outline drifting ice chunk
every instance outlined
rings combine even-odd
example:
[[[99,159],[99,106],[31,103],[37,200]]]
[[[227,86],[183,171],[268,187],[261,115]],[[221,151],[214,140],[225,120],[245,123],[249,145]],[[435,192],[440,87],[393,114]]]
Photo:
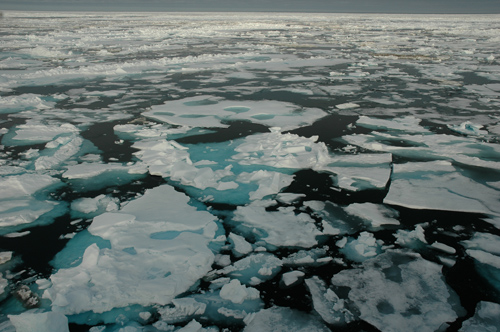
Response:
[[[450,211],[478,213],[500,216],[500,193],[495,190],[474,181],[456,172],[450,163],[443,161],[438,162],[420,162],[394,165],[392,182],[387,195],[384,200],[384,204],[397,205],[417,209],[441,210]]]
[[[459,125],[448,125],[448,127],[452,130],[461,134],[466,135],[481,136],[486,135],[489,133],[485,130],[480,129],[484,126],[479,124],[475,124],[469,121],[465,121],[467,122],[464,122]]]
[[[311,124],[322,117],[326,115],[321,109],[308,109],[302,110],[298,107],[289,103],[265,100],[257,101],[246,101],[237,103],[210,96],[197,96],[180,100],[168,101],[161,105],[157,106],[153,106],[151,111],[142,113],[144,116],[176,125],[210,128],[227,127],[227,121],[236,120],[245,120],[270,126],[281,126],[286,130],[291,130],[302,126]]]
[[[36,312],[38,311],[30,312],[29,311],[18,315],[10,315],[8,316],[11,322],[15,327],[17,332],[31,332],[35,331],[40,332],[69,332],[68,321],[65,315],[57,312]]]
[[[245,318],[246,327],[244,328],[243,332],[309,332],[313,331],[318,332],[329,332],[330,329],[310,315],[304,313],[299,311],[284,307],[270,307],[272,308],[262,310]]]
[[[75,134],[79,132],[79,129],[73,125],[68,123],[64,123],[59,125],[47,125],[27,122],[29,123],[17,126],[14,130],[15,134],[11,137],[6,135],[2,141],[3,144],[8,145],[28,145],[48,142],[53,140],[58,136],[62,134]]]
[[[354,320],[354,317],[350,311],[345,307],[345,301],[339,298],[331,289],[327,289],[325,283],[316,276],[312,278],[304,280],[311,294],[314,308],[314,309],[322,318],[326,323],[334,325],[344,325]]]
[[[498,332],[500,328],[500,304],[491,302],[482,301],[477,304],[475,315],[471,318],[463,322],[462,327],[459,331],[462,332]]]
[[[339,104],[335,106],[337,108],[341,110],[352,109],[361,107],[357,104],[353,103],[342,103],[344,104]]]
[[[0,113],[15,113],[30,109],[38,109],[36,110],[47,109],[54,106],[54,102],[48,102],[43,100],[37,95],[28,93],[16,96],[2,96],[0,99]]]
[[[36,174],[23,174],[21,175],[16,175],[0,178],[0,199],[9,199],[25,197],[35,194],[43,189],[47,189],[60,184],[61,181],[48,175]]]
[[[495,235],[488,233],[480,233],[478,232],[474,234],[470,240],[460,242],[468,249],[478,249],[483,251],[488,252],[494,255],[500,256],[500,236]]]
[[[458,297],[446,284],[441,273],[441,266],[423,259],[417,254],[408,254],[398,251],[390,251],[362,263],[362,267],[358,269],[343,270],[332,278],[332,284],[349,288],[348,298],[359,311],[359,317],[381,330],[389,332],[409,331],[430,332],[437,331],[442,324],[453,321],[460,315],[466,312],[460,307]]]
[[[314,169],[322,169],[330,160],[328,149],[324,143],[316,143],[318,137],[314,136],[309,138],[303,137],[293,134],[283,134],[279,132],[279,128],[274,128],[271,133],[258,134],[246,137],[243,143],[234,149],[239,153],[233,156],[233,160],[237,161],[242,165],[265,165],[277,168],[305,169],[309,168]]]
[[[235,262],[235,263],[220,270],[214,272],[217,274],[226,274],[234,278],[238,278],[239,281],[247,285],[256,285],[266,280],[272,279],[281,269],[282,261],[274,255],[267,253],[260,253],[258,254],[252,254]]]
[[[348,259],[357,262],[362,262],[368,259],[376,256],[382,252],[381,248],[383,243],[381,240],[376,240],[372,233],[362,232],[357,239],[349,238],[346,245],[340,250]]]
[[[247,299],[258,299],[261,293],[256,289],[251,287],[247,288],[246,286],[241,284],[239,280],[233,279],[228,284],[224,285],[220,291],[220,297],[223,299],[229,300],[234,303],[241,304]]]
[[[399,225],[399,222],[396,218],[400,215],[397,211],[385,206],[379,204],[367,203],[354,203],[347,206],[344,210],[349,214],[360,218],[367,223],[371,230],[378,229],[386,225]]]
[[[213,216],[206,211],[197,211],[195,207],[188,205],[189,197],[176,191],[167,184],[147,191],[143,196],[127,204],[120,212],[103,214],[95,218],[88,230],[91,234],[110,241],[111,248],[99,248],[95,243],[88,246],[79,265],[69,268],[61,269],[50,277],[53,286],[44,292],[44,297],[51,300],[53,309],[69,315],[91,311],[101,313],[135,304],[146,306],[156,304],[165,305],[169,303],[178,295],[186,291],[210,270],[215,256],[208,246],[215,237],[218,227]],[[65,250],[71,250],[71,239]]]
[[[132,174],[143,174],[147,172],[145,167],[133,167],[127,166],[117,163],[83,163],[81,164],[67,166],[67,171],[63,173],[63,177],[69,179],[87,179],[95,177],[107,172],[122,172]]]
[[[233,233],[230,233],[228,237],[229,241],[233,244],[233,252],[236,257],[240,257],[245,255],[251,252],[253,249],[252,245],[246,241],[244,237],[238,235]]]
[[[360,116],[356,123],[356,124],[366,128],[377,129],[387,129],[401,131],[408,133],[414,132],[415,133],[426,133],[430,131],[420,125],[421,119],[416,118],[412,116],[409,116],[401,118],[397,118],[389,120],[384,119],[372,118],[365,116]]]
[[[256,182],[259,186],[257,190],[253,192],[250,192],[250,200],[260,200],[266,196],[276,194],[280,192],[282,188],[289,186],[293,181],[294,176],[285,174],[279,172],[275,172],[260,170],[250,173],[243,172],[238,176],[237,181],[243,183],[247,183]]]
[[[159,309],[158,312],[161,316],[161,320],[169,324],[182,322],[200,316],[204,314],[206,309],[206,304],[198,302],[192,298],[182,298],[178,299],[173,299],[172,304],[164,308]]]
[[[114,211],[118,210],[119,199],[111,197],[102,194],[94,198],[81,198],[76,200],[71,203],[72,215],[74,217],[84,217],[88,218],[97,216],[99,214],[106,212]]]
[[[238,223],[237,227],[243,231],[247,228],[247,232],[253,232],[257,234],[260,239],[273,246],[299,247],[310,248],[318,243],[316,237],[323,234],[315,225],[313,219],[305,213],[295,214],[294,207],[280,207],[275,211],[266,211],[265,207],[270,203],[268,202],[255,201],[244,207],[239,206],[234,213],[233,221]]]
[[[16,200],[9,200],[1,201],[0,210],[0,234],[4,234],[7,232],[18,231],[29,226],[33,226],[33,222],[36,221],[37,225],[43,224],[51,222],[53,217],[56,217],[64,213],[66,209],[59,202],[43,201],[32,199],[20,199]]]
[[[78,153],[83,143],[83,139],[81,137],[74,135],[70,136],[57,137],[57,139],[46,144],[46,150],[44,150],[45,153],[50,152],[50,155],[44,155],[38,158],[35,162],[35,170],[41,170],[52,169],[62,164],[62,163]]]
[[[495,255],[485,251],[469,249],[465,251],[469,256],[475,259],[478,272],[494,287],[500,292],[500,256]]]
[[[396,239],[395,243],[396,243],[404,247],[412,249],[417,250],[421,248],[427,244],[426,238],[425,237],[424,230],[421,225],[416,225],[415,230],[411,231],[402,230],[398,230],[395,235]]]
[[[284,273],[282,276],[282,281],[285,286],[290,286],[298,282],[305,274],[304,272],[300,271],[289,271],[291,272]]]

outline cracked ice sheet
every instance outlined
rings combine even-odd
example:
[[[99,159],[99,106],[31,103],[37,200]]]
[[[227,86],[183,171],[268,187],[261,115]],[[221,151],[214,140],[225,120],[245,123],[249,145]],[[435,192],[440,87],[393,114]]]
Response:
[[[448,161],[437,161],[435,162],[411,162],[404,164],[393,164],[393,175],[389,191],[383,202],[390,205],[396,205],[416,209],[421,209],[479,213],[500,216],[500,192],[472,180],[462,175]]]
[[[275,211],[266,211],[266,207],[272,205],[276,201],[254,201],[246,206],[239,206],[234,213],[233,221],[236,222],[236,227],[246,229],[250,236],[256,236],[261,240],[272,246],[281,247],[298,247],[309,248],[315,246],[318,242],[316,237],[324,234],[316,227],[314,219],[305,213],[295,214],[294,207],[280,207]]]
[[[141,197],[129,203],[118,212],[103,214],[95,218],[88,230],[91,234],[110,241],[111,248],[99,248],[96,243],[89,244],[79,265],[58,271],[49,278],[53,285],[45,291],[43,297],[52,300],[52,310],[70,315],[92,311],[96,313],[101,313],[135,304],[146,306],[156,304],[165,305],[169,303],[178,295],[186,291],[211,269],[215,256],[208,246],[214,239],[218,227],[215,217],[206,211],[197,211],[195,207],[188,205],[189,197],[176,191],[168,184],[149,190]],[[64,250],[72,250],[72,240]]]
[[[338,287],[343,286],[349,288],[348,298],[359,311],[359,317],[381,330],[389,332],[408,331],[431,332],[438,330],[442,324],[453,321],[465,312],[460,306],[459,298],[446,284],[439,265],[423,259],[418,254],[401,251],[391,251],[365,261],[359,268],[342,271],[332,277],[332,284]]]
[[[181,125],[195,127],[203,127],[207,128],[228,127],[227,123],[223,121],[240,120],[244,120],[269,126],[279,126],[286,130],[294,129],[302,126],[309,125],[327,115],[324,111],[314,108],[303,109],[290,103],[264,100],[262,101],[230,101],[220,98],[206,95],[165,102],[163,105],[153,106],[151,111],[141,113],[146,117],[176,125]]]

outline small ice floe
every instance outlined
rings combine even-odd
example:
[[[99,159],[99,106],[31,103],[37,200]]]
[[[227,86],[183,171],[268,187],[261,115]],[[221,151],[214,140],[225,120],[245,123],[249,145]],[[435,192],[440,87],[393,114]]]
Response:
[[[361,107],[357,104],[353,103],[342,103],[344,104],[339,104],[335,105],[335,107],[341,110],[344,110],[357,108]]]
[[[64,251],[81,251],[82,247],[86,248],[79,263],[69,268],[61,268],[49,277],[52,285],[44,291],[43,297],[51,300],[53,309],[69,315],[87,312],[104,313],[119,307],[126,307],[136,304],[141,306],[158,305],[166,305],[179,295],[192,287],[198,280],[209,272],[214,261],[214,253],[208,246],[215,240],[218,227],[215,217],[206,211],[198,211],[195,207],[188,205],[189,197],[166,184],[146,191],[144,195],[130,202],[116,212],[108,212],[95,217],[88,230],[94,237],[88,237],[87,243],[76,241],[76,237],[69,241]],[[109,245],[98,246],[95,242],[100,238],[108,241]]]
[[[482,301],[477,304],[475,315],[471,318],[463,322],[462,327],[459,331],[462,332],[475,332],[479,331],[490,332],[495,332],[499,331],[500,323],[500,304],[491,302]]]
[[[283,273],[281,281],[285,287],[289,287],[294,285],[300,282],[300,281],[305,274],[304,272],[300,271],[291,271],[289,272]]]
[[[402,206],[415,209],[440,210],[479,213],[496,216],[500,215],[500,206],[498,202],[500,196],[499,192],[467,177],[456,171],[450,162],[444,161],[437,161],[433,162],[411,162],[403,164],[394,164],[392,178],[388,193],[383,202],[386,204]]]
[[[447,127],[456,132],[464,135],[479,136],[483,136],[488,134],[488,130],[481,130],[482,127],[483,129],[483,125],[473,123],[469,121],[467,121],[457,125],[447,125],[449,126]]]
[[[344,270],[334,275],[331,280],[333,287],[345,287],[349,289],[346,299],[350,301],[353,309],[352,313],[381,330],[386,331],[419,331],[432,332],[438,330],[444,323],[453,321],[466,313],[460,306],[459,297],[447,285],[441,272],[441,265],[423,259],[420,255],[403,251],[389,250],[371,259],[365,260],[359,268]]]
[[[380,254],[382,250],[383,241],[376,239],[372,233],[366,232],[361,232],[357,239],[349,237],[347,243],[339,250],[350,260],[356,262],[362,262],[366,260],[374,257]]]
[[[342,326],[354,320],[354,315],[348,310],[346,301],[338,297],[336,293],[327,287],[325,282],[320,279],[316,276],[305,280],[306,285],[311,295],[314,309],[327,324]]]
[[[313,316],[306,313],[285,307],[280,307],[274,306],[267,309],[263,309],[256,313],[248,315],[244,320],[246,325],[242,332],[273,332],[277,331],[298,332],[310,331],[321,332],[329,332],[331,330],[319,320]]]
[[[37,311],[27,311],[17,315],[8,315],[9,318],[12,324],[15,328],[16,332],[31,332],[35,331],[40,332],[69,332],[68,319],[64,314],[57,312],[46,312],[35,310]]]
[[[237,222],[238,229],[245,232],[250,236],[254,236],[260,234],[259,239],[272,246],[281,247],[296,247],[309,248],[315,246],[318,242],[316,237],[323,234],[316,226],[314,220],[308,215],[304,213],[295,214],[294,207],[280,207],[275,211],[267,211],[266,208],[270,202],[255,201],[245,206],[238,206],[234,214],[233,221]]]
[[[357,217],[363,220],[363,221],[371,230],[379,229],[385,226],[390,225],[400,225],[399,221],[397,219],[399,216],[399,212],[386,206],[380,204],[366,203],[352,203],[343,209],[349,214]]]

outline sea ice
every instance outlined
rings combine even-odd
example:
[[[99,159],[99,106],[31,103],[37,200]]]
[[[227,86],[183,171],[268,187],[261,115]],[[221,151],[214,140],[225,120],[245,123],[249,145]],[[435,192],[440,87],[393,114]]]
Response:
[[[96,217],[88,229],[91,234],[110,241],[110,248],[101,248],[95,243],[89,244],[84,253],[80,264],[69,268],[60,269],[50,277],[53,286],[44,291],[44,297],[51,300],[53,310],[69,315],[88,312],[103,313],[116,308],[121,308],[136,304],[146,306],[155,304],[164,305],[169,303],[178,295],[186,291],[210,270],[214,259],[214,253],[207,247],[214,239],[218,227],[213,216],[205,211],[198,211],[188,204],[189,198],[167,185],[148,190],[142,197],[130,202],[118,212],[106,213]],[[71,250],[71,239],[65,250]]]
[[[399,221],[395,218],[398,218],[399,214],[396,210],[390,208],[383,205],[370,203],[352,203],[343,209],[349,214],[361,218],[367,225],[371,230],[379,229],[387,225],[399,225]]]
[[[195,127],[215,128],[228,126],[228,121],[235,120],[245,120],[266,125],[270,127],[277,126],[282,126],[286,131],[310,124],[327,115],[321,109],[302,109],[295,105],[289,103],[267,100],[255,101],[235,102],[222,99],[217,97],[204,95],[166,102],[162,105],[157,106],[153,106],[151,111],[142,113],[146,117],[176,125]]]
[[[245,240],[245,238],[236,234],[232,233],[230,233],[228,237],[228,239],[233,245],[233,254],[237,257],[241,257],[246,255],[252,251],[253,251],[253,248],[251,244]]]
[[[233,221],[238,229],[250,236],[257,236],[257,238],[273,246],[280,247],[299,247],[308,248],[315,245],[319,242],[316,237],[323,234],[316,226],[314,220],[308,215],[304,213],[295,214],[294,207],[280,207],[275,211],[267,211],[266,207],[270,205],[274,201],[255,201],[245,206],[238,206],[234,212]]]
[[[220,275],[227,275],[231,277],[236,278],[242,283],[246,285],[256,285],[266,280],[272,279],[280,271],[283,264],[281,260],[272,254],[266,253],[255,253],[247,256],[222,269],[211,272],[211,275],[215,276]]]
[[[311,315],[290,308],[274,306],[270,308],[262,310],[254,314],[247,316],[244,321],[246,325],[243,331],[246,332],[308,332],[312,331],[319,332],[326,332],[331,330]]]
[[[496,332],[500,331],[500,304],[491,302],[482,301],[477,304],[475,315],[471,318],[463,322],[462,327],[459,331],[462,332]]]
[[[29,121],[25,124],[20,125],[10,130],[15,134],[11,135],[10,132],[2,138],[2,144],[9,145],[28,145],[40,143],[45,143],[53,140],[58,136],[64,134],[77,134],[80,130],[72,124],[66,123],[50,125],[41,124],[35,121]]]
[[[415,209],[424,209],[481,213],[498,216],[500,212],[500,206],[498,202],[500,198],[499,192],[477,182],[458,173],[450,163],[445,161],[435,162],[418,162],[394,165],[392,179],[388,194],[384,200],[385,204],[402,206]]]
[[[283,273],[282,277],[282,281],[285,286],[287,287],[295,284],[299,282],[301,278],[305,275],[305,273],[301,271],[292,271],[284,273]]]
[[[115,211],[119,209],[119,200],[115,198],[102,194],[92,198],[81,198],[74,200],[71,204],[71,213],[73,217],[84,217],[89,218],[94,217],[105,212]]]
[[[256,289],[252,287],[247,288],[244,284],[243,286],[238,279],[233,279],[227,284],[222,287],[220,291],[220,296],[222,299],[229,300],[234,303],[239,304],[243,303],[247,299],[258,299],[260,296],[260,292]]]
[[[10,315],[8,316],[11,322],[14,326],[17,332],[31,332],[35,331],[40,332],[69,332],[68,321],[67,317],[63,314],[56,312],[40,312],[36,310],[34,311],[30,311],[24,312],[18,315]]]
[[[245,138],[244,142],[235,148],[236,154],[231,157],[242,165],[265,165],[277,168],[305,169],[309,168],[314,169],[322,169],[330,159],[327,147],[324,143],[316,143],[318,137],[314,136],[309,138],[287,133],[281,133],[279,128],[271,128],[272,132],[252,135]]]
[[[361,232],[357,239],[349,238],[346,244],[340,250],[349,260],[357,262],[362,262],[368,259],[372,258],[376,256],[382,252],[382,247],[383,243],[381,240],[377,240],[372,233],[366,232]]]
[[[311,295],[314,309],[326,323],[333,325],[344,325],[354,320],[353,314],[348,310],[345,300],[341,299],[330,289],[326,287],[326,283],[316,276],[305,280],[306,285]]]
[[[430,332],[438,330],[444,323],[453,321],[460,315],[464,314],[464,310],[460,306],[458,296],[447,286],[441,273],[441,266],[421,258],[418,254],[399,251],[389,251],[372,259],[365,260],[360,268],[344,270],[333,276],[332,283],[334,287],[349,287],[348,299],[359,313],[359,317],[383,331],[425,331]]]

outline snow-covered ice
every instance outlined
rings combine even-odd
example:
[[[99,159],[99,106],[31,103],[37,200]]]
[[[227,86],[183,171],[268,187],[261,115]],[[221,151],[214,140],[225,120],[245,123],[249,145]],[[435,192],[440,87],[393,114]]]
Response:
[[[326,331],[339,329],[395,331],[494,330],[497,324],[500,283],[500,117],[498,43],[499,17],[492,15],[377,15],[290,13],[137,13],[5,12],[0,22],[0,309],[1,332],[87,330],[91,332],[222,331]]]

